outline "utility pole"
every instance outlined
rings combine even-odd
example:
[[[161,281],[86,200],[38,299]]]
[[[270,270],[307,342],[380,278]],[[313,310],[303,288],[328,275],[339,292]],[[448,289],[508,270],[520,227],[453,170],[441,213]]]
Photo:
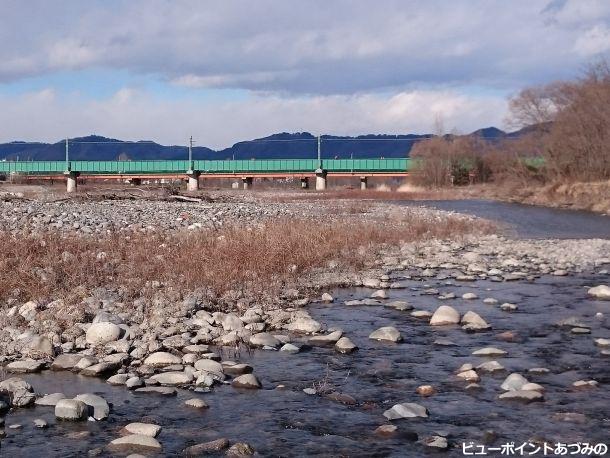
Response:
[[[69,141],[67,137],[65,140],[65,157],[66,167],[66,171],[68,171],[70,170],[69,159]]]

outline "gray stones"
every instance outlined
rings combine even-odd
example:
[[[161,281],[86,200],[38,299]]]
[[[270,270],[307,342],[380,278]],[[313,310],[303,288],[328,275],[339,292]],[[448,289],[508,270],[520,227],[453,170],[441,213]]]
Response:
[[[432,317],[434,315],[430,312],[425,310],[414,310],[410,315],[415,318],[422,319],[428,319]]]
[[[490,329],[491,327],[481,316],[474,312],[469,311],[461,318],[461,322],[464,326],[463,325],[463,329],[471,332],[482,331]]]
[[[39,406],[56,406],[57,403],[61,400],[66,398],[66,396],[62,393],[52,393],[54,394],[49,394],[44,396],[40,398],[35,401],[35,404]]]
[[[485,298],[482,302],[488,305],[496,305],[498,302],[498,300],[494,298]]]
[[[153,367],[163,367],[177,364],[181,364],[182,361],[180,357],[167,352],[156,352],[151,354],[144,360],[144,364]]]
[[[254,455],[255,451],[249,444],[245,443],[236,443],[227,450],[226,455],[228,457],[234,457],[234,458]]]
[[[125,383],[126,388],[130,389],[131,390],[136,389],[143,386],[144,384],[140,377],[136,376],[135,376],[128,378]]]
[[[326,303],[330,303],[334,302],[334,299],[332,295],[328,293],[323,293],[321,297],[321,301]]]
[[[583,389],[594,388],[598,386],[599,384],[597,381],[593,380],[580,380],[573,383],[572,386],[577,389]]]
[[[600,347],[610,347],[610,339],[602,338],[596,338],[598,339],[594,339],[595,344]]]
[[[9,363],[6,367],[6,371],[14,373],[33,373],[38,372],[44,367],[44,363],[40,361],[23,360],[21,361],[16,361]]]
[[[499,349],[495,347],[484,347],[486,348],[479,349],[472,352],[472,355],[476,356],[493,357],[500,357],[505,356],[508,354],[506,351]]]
[[[225,438],[221,438],[219,439],[191,446],[185,449],[183,454],[188,457],[192,457],[210,454],[221,451],[229,447],[229,441]]]
[[[398,342],[402,340],[402,337],[399,331],[395,327],[391,326],[385,326],[387,327],[382,327],[372,332],[369,336],[369,338],[374,340],[383,341]]]
[[[159,450],[162,448],[161,444],[153,437],[143,435],[139,434],[131,434],[126,436],[121,437],[110,442],[110,447],[113,448],[144,449],[148,449]]]
[[[387,307],[391,307],[394,308],[399,311],[408,311],[413,309],[413,306],[409,304],[405,301],[393,301],[385,305],[389,306]]]
[[[209,359],[201,359],[196,362],[194,367],[198,371],[202,371],[210,373],[214,375],[220,379],[220,380],[224,380],[224,372],[222,364],[216,361]]]
[[[441,436],[431,436],[422,439],[421,442],[425,446],[441,450],[446,450],[448,447],[448,442],[446,438]]]
[[[77,354],[71,354],[65,353],[67,354],[62,354],[56,357],[50,367],[51,370],[61,371],[62,370],[72,370],[76,365],[82,358],[84,356]]]
[[[55,417],[61,420],[73,421],[77,421],[86,419],[87,415],[88,409],[87,405],[82,401],[74,399],[62,399],[57,402],[55,409]]]
[[[345,354],[351,353],[356,350],[357,350],[358,347],[347,337],[341,337],[336,343],[334,348],[337,352]]]
[[[500,395],[498,399],[509,400],[514,400],[526,402],[540,401],[544,399],[543,394],[537,391],[529,390],[518,390],[514,391],[509,391]]]
[[[527,379],[521,375],[517,373],[511,373],[504,381],[501,386],[502,389],[506,391],[516,391],[521,390],[525,384],[529,383]]]
[[[290,343],[285,343],[280,349],[280,351],[293,354],[297,353],[301,350],[300,349],[299,347],[295,345]]]
[[[54,356],[54,350],[53,345],[48,337],[37,335],[30,337],[24,345],[21,351],[22,355],[32,359],[42,358],[46,359]]]
[[[93,323],[88,329],[86,333],[86,342],[92,345],[102,345],[119,339],[121,332],[121,328],[116,324],[108,322],[100,322],[96,323]]]
[[[501,364],[494,360],[495,361],[487,361],[477,366],[477,369],[481,371],[492,373],[504,371],[506,369]]]
[[[194,380],[194,376],[190,373],[186,372],[165,372],[153,375],[151,379],[157,382],[162,385],[169,386],[180,386],[190,384]]]
[[[419,417],[424,418],[428,417],[428,412],[426,408],[418,404],[414,403],[404,403],[400,404],[396,404],[391,408],[385,411],[383,415],[389,420],[393,420],[405,418],[414,418]]]
[[[319,322],[310,317],[302,316],[297,318],[286,326],[288,330],[301,333],[314,333],[319,332],[322,326]]]
[[[232,382],[232,386],[236,388],[255,389],[260,389],[262,386],[260,382],[257,377],[253,374],[245,374],[235,378]]]
[[[245,374],[250,373],[254,370],[251,365],[241,363],[237,363],[230,361],[223,361],[222,366],[224,373],[232,376]]]
[[[469,300],[479,299],[478,298],[478,297],[475,293],[469,292],[462,294],[462,299]]]
[[[116,386],[118,386],[125,385],[128,379],[129,379],[129,375],[127,374],[117,374],[108,378],[106,382],[111,385]]]
[[[87,367],[81,370],[80,373],[81,375],[88,376],[97,377],[114,370],[118,368],[121,365],[105,362],[100,362],[102,363],[95,364]]]
[[[107,402],[101,397],[97,395],[89,393],[84,394],[80,394],[73,399],[84,402],[88,407],[92,417],[96,420],[104,420],[108,418],[110,412],[110,408]]]
[[[430,320],[430,325],[435,326],[457,324],[460,322],[460,316],[456,309],[450,306],[446,305],[440,305],[437,309],[432,316]]]
[[[124,427],[125,431],[131,434],[151,437],[155,437],[161,432],[161,427],[155,424],[149,423],[145,423],[135,422],[129,424]]]
[[[188,400],[184,403],[186,406],[198,409],[202,409],[209,408],[208,404],[204,401],[201,399],[197,398],[193,398]]]
[[[470,382],[478,382],[480,379],[477,373],[473,369],[469,369],[458,373],[457,377],[465,381]]]
[[[250,337],[250,344],[254,346],[261,347],[271,347],[275,348],[280,346],[281,342],[275,337],[269,333],[262,332],[262,333],[255,334]]]
[[[327,335],[319,335],[311,337],[308,341],[309,344],[315,346],[329,346],[334,344],[340,339],[342,335],[342,331],[338,330],[331,333]]]
[[[510,303],[504,303],[500,305],[500,309],[504,311],[510,312],[515,311],[519,308],[518,307],[516,304]]]
[[[24,407],[33,403],[36,397],[34,393],[31,385],[22,379],[16,377],[12,377],[0,382],[0,394],[4,394],[8,396],[9,404],[14,407]]]
[[[605,285],[599,285],[588,290],[588,294],[593,297],[600,300],[610,300],[610,287]]]
[[[378,290],[372,293],[370,297],[374,299],[387,299],[388,297],[388,295],[386,291],[382,289],[380,290]]]
[[[48,427],[48,423],[43,419],[34,419],[33,424],[34,422],[34,427],[40,429],[45,429]]]

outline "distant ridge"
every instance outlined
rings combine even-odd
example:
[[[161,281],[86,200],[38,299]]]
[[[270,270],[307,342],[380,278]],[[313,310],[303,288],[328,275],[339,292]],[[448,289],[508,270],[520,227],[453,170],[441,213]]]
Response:
[[[232,147],[220,150],[215,150],[201,146],[193,147],[193,159],[244,159],[311,158],[316,157],[317,151],[316,137],[308,132],[289,133],[283,132],[261,138],[235,143]],[[71,160],[118,160],[185,159],[189,156],[187,147],[175,145],[166,146],[150,141],[129,142],[97,135],[70,139],[69,150]],[[324,158],[388,158],[408,156],[414,143],[433,136],[429,134],[422,135],[412,134],[401,135],[369,134],[354,137],[326,135],[322,135],[322,154]],[[65,156],[65,141],[54,143],[16,141],[0,144],[0,159],[25,161],[38,160],[63,160]],[[520,135],[520,131],[508,133],[494,127],[487,127],[470,133],[492,141],[507,137]]]

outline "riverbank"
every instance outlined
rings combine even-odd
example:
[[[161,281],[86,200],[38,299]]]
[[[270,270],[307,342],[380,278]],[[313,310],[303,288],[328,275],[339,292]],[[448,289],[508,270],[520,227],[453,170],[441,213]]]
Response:
[[[225,197],[213,196],[201,202],[64,201],[46,202],[16,199],[1,204],[5,234],[0,335],[7,380],[0,385],[8,412],[2,448],[14,451],[17,444],[36,450],[41,440],[72,434],[71,451],[124,456],[134,450],[150,454],[190,452],[194,455],[209,447],[247,451],[244,441],[265,455],[289,448],[323,454],[340,447],[347,455],[390,455],[404,449],[407,437],[414,455],[429,446],[459,452],[459,440],[484,440],[483,425],[466,429],[457,419],[483,401],[488,409],[500,409],[513,427],[532,412],[522,405],[508,408],[498,396],[508,391],[517,403],[535,402],[543,406],[545,415],[564,414],[552,406],[570,404],[570,414],[592,417],[579,431],[584,439],[600,440],[599,412],[592,406],[583,414],[570,395],[584,383],[599,401],[608,397],[602,362],[607,355],[607,307],[586,291],[607,279],[610,256],[610,240],[516,240],[492,233],[498,230],[483,220],[433,209],[409,208],[390,202],[305,202],[265,203],[253,196],[232,203]],[[551,341],[578,338],[579,352],[601,369],[593,373],[552,363],[549,380],[528,370],[543,367],[538,340],[544,331]],[[118,429],[136,421],[161,427],[150,441]],[[535,387],[497,390],[511,372],[524,375]],[[102,399],[85,397],[89,404],[59,401],[90,392],[103,393]],[[351,421],[334,426],[314,412],[325,412],[332,418],[348,415]],[[431,366],[421,358],[434,351],[444,359]],[[496,425],[495,437],[511,439],[505,426]],[[47,429],[31,429],[33,419],[45,421]],[[559,304],[552,303],[560,284],[564,295]],[[97,406],[99,422],[79,422],[89,415],[95,419]],[[196,426],[202,417],[214,430]],[[544,428],[551,437],[564,429]],[[480,348],[491,354],[468,356]],[[159,405],[163,415],[147,412]],[[38,403],[32,411],[20,407]],[[60,420],[72,414],[73,423]],[[213,227],[203,224],[216,217]]]

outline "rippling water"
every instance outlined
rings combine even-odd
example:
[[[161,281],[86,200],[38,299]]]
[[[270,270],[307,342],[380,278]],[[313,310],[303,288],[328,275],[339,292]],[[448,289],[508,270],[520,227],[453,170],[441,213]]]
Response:
[[[602,357],[592,338],[609,336],[609,323],[595,318],[596,311],[610,315],[610,302],[591,301],[586,295],[586,286],[601,283],[600,277],[545,277],[533,283],[497,283],[479,280],[476,284],[445,285],[445,281],[406,281],[407,289],[390,291],[391,300],[406,300],[419,309],[434,310],[442,301],[420,293],[427,285],[459,294],[473,290],[481,299],[450,301],[462,314],[469,310],[476,311],[494,327],[492,331],[469,335],[458,327],[432,327],[406,313],[382,306],[343,306],[342,300],[366,297],[371,290],[357,289],[335,291],[339,304],[311,306],[310,313],[330,327],[340,327],[361,349],[352,355],[339,355],[331,348],[316,348],[294,355],[262,350],[240,355],[240,360],[252,364],[265,389],[254,391],[239,391],[229,386],[218,387],[206,395],[181,390],[176,398],[161,398],[149,395],[137,395],[99,380],[66,373],[47,373],[25,376],[39,392],[61,391],[70,396],[85,392],[98,393],[114,404],[109,421],[76,423],[56,422],[51,407],[21,409],[6,417],[7,424],[21,423],[22,430],[7,430],[9,437],[2,441],[2,456],[81,456],[90,450],[107,445],[127,422],[150,420],[164,427],[158,438],[163,445],[163,455],[177,455],[187,446],[221,437],[250,443],[262,456],[420,456],[429,453],[413,436],[447,435],[451,446],[448,456],[461,456],[462,441],[482,441],[486,430],[493,430],[498,436],[496,444],[512,441],[520,443],[535,437],[551,442],[608,441],[610,424],[610,358]],[[471,356],[472,350],[491,345],[508,351],[508,356],[496,359],[509,370],[499,375],[482,375],[480,391],[466,392],[465,383],[455,381],[452,374],[464,362],[481,363],[487,359]],[[514,370],[546,388],[545,401],[526,405],[497,400],[504,377]],[[397,420],[398,433],[389,439],[373,435],[374,428],[387,422],[382,415],[384,410],[399,402],[418,402],[429,409],[429,419]],[[356,405],[348,406],[301,391],[326,376],[339,391],[355,397]],[[398,327],[405,341],[394,345],[368,340],[369,332],[386,324]],[[592,335],[573,335],[552,325],[567,316],[576,316],[592,327]],[[487,296],[519,304],[519,310],[510,314],[481,302]],[[554,413],[576,412],[586,415],[585,423],[567,423],[552,418]],[[570,384],[581,379],[596,379],[601,385],[592,391],[574,391]],[[195,396],[202,397],[211,407],[201,412],[184,406],[183,401]],[[519,343],[498,341],[495,336],[505,330],[515,330],[523,340]],[[421,384],[434,384],[439,394],[423,399],[414,390]],[[453,348],[432,345],[435,338],[447,338],[458,344]],[[31,424],[34,418],[45,418],[51,427],[39,431]],[[548,367],[549,375],[528,375],[527,368]]]

